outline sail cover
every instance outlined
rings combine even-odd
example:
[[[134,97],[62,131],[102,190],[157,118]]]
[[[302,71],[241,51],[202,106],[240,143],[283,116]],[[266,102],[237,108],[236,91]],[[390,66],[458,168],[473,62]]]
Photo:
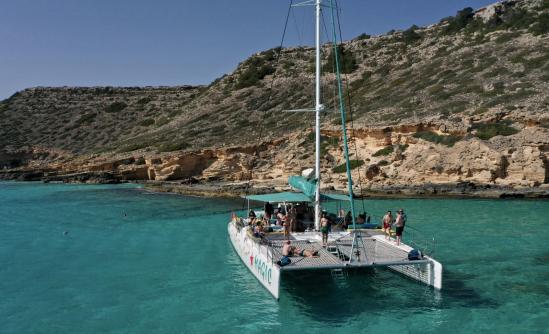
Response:
[[[290,176],[289,180],[289,184],[293,189],[301,192],[307,196],[311,199],[315,197],[316,189],[316,183],[317,183],[316,179],[312,179],[310,180],[301,176]]]

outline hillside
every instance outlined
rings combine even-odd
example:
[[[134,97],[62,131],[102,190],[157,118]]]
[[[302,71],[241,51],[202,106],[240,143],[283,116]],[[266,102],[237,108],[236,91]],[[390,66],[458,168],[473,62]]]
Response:
[[[549,0],[524,0],[499,3],[474,12],[468,8],[429,27],[415,27],[374,37],[364,34],[340,45],[352,116],[354,155],[360,167],[353,171],[371,189],[397,186],[470,182],[474,184],[519,187],[541,187],[549,182]],[[172,180],[189,178],[229,180],[247,179],[253,169],[253,179],[267,183],[278,182],[312,164],[313,157],[310,132],[314,120],[309,113],[282,113],[283,110],[311,107],[313,99],[313,50],[305,47],[261,51],[240,64],[235,71],[216,80],[206,87],[157,87],[33,88],[22,91],[0,103],[0,163],[11,168],[52,170],[61,173],[90,171],[109,171],[122,178]],[[324,185],[342,188],[344,181],[335,168],[341,163],[338,116],[333,110],[333,52],[327,44],[324,48],[324,102],[328,108],[323,118],[323,167],[329,175]]]

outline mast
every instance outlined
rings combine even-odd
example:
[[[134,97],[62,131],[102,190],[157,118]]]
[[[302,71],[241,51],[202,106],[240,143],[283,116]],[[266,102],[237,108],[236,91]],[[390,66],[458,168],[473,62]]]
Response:
[[[320,27],[321,5],[321,0],[316,0],[316,52],[316,76],[315,99],[316,99],[315,106],[315,135],[316,139],[315,167],[316,188],[315,197],[315,229],[320,230],[320,217],[321,213],[320,204],[320,140],[321,139],[320,132],[320,113],[322,108],[321,99],[321,91],[320,78],[321,74],[320,47]]]

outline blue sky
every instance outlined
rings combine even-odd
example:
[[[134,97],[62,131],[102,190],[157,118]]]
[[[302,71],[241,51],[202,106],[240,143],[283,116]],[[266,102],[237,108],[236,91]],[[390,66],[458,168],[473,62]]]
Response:
[[[289,0],[40,0],[0,0],[0,100],[21,89],[37,86],[93,86],[102,85],[121,86],[207,84],[217,77],[234,70],[238,63],[253,53],[279,45]],[[340,0],[343,38],[350,39],[364,32],[375,35],[394,29],[402,29],[413,25],[427,25],[468,6],[479,9],[495,0]],[[311,44],[313,17],[310,7],[295,9],[290,21],[286,45]]]

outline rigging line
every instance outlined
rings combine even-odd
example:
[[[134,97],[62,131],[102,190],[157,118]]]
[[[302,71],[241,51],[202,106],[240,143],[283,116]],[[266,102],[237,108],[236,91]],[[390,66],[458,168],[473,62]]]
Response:
[[[355,137],[353,108],[352,108],[350,87],[348,75],[347,73],[344,73],[345,77],[345,82],[348,104],[347,102],[349,113],[349,117],[351,124],[351,129],[350,136],[351,138]],[[361,166],[358,166],[358,185],[360,189],[361,195],[361,201],[363,212],[366,212],[365,208],[364,199],[364,194],[362,184],[361,170]],[[338,0],[335,0],[337,19],[339,32],[339,36],[342,44],[342,32],[339,13],[340,13]],[[355,159],[359,161],[359,158],[357,146],[357,142],[356,138],[354,138],[353,144],[355,152]]]
[[[333,94],[332,99],[333,107],[334,111],[337,107],[337,83],[334,79],[333,84]],[[330,41],[328,29],[326,25],[326,20],[324,14],[324,12],[321,8],[322,16],[322,21],[325,35],[328,42],[326,43],[330,43]],[[325,84],[326,89],[322,91],[325,92],[326,98],[327,101],[328,99],[328,93],[330,86],[330,85],[328,81],[330,80],[326,79]],[[336,145],[337,140],[333,140],[331,137],[329,141],[330,145]],[[327,115],[328,113],[328,108],[325,108],[324,114]],[[333,68],[335,68],[335,57],[334,60]],[[333,167],[335,167],[335,160],[332,166]]]
[[[338,88],[339,104],[339,109],[341,114],[341,118],[344,146],[344,152],[346,165],[348,184],[349,199],[352,215],[352,219],[353,227],[356,227],[352,182],[351,167],[349,157],[347,138],[346,119],[344,102],[343,95],[343,90],[341,77],[341,73],[339,65],[338,49],[337,40],[337,35],[335,25],[334,9],[333,4],[333,0],[331,0],[330,3],[332,5],[331,10],[333,37],[334,44],[333,47],[336,63],[336,75]]]
[[[271,81],[268,94],[267,101],[267,105],[268,107],[272,97],[273,86],[276,76],[276,69],[278,69],[279,64],[283,48],[282,50],[287,30],[288,23],[293,3],[293,0],[289,1],[288,11],[286,17],[283,31],[279,48],[277,53],[276,51],[275,69]],[[251,186],[251,182],[253,174],[253,171],[257,163],[257,159],[252,165],[250,169],[249,177],[247,185],[245,189],[245,196],[243,200],[243,207],[247,206],[246,205],[246,198],[249,193]],[[259,129],[259,133],[263,134],[264,123],[260,122]]]
[[[285,23],[281,39],[280,46],[278,47],[278,51],[276,54],[275,66],[275,70],[272,77],[269,89],[269,94],[267,99],[267,103],[269,103],[272,97],[272,90],[276,76],[277,70],[279,66],[280,60],[282,54],[283,46],[287,30],[289,18],[290,16],[293,3],[293,0],[290,0],[289,3],[288,11],[286,16]]]

